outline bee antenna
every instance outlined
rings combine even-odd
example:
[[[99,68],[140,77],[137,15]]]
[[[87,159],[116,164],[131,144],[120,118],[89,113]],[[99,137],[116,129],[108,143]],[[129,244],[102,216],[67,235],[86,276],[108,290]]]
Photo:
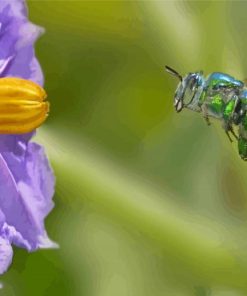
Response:
[[[181,82],[182,80],[182,76],[176,71],[170,67],[169,66],[165,66],[166,71],[170,74],[177,77],[177,79],[178,77]]]

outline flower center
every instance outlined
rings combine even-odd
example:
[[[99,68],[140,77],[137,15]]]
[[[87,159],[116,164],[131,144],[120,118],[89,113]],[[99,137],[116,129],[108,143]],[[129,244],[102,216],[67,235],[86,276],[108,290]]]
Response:
[[[49,102],[45,101],[47,96],[45,90],[41,87],[35,83],[31,81],[23,79],[11,77],[4,78],[0,78],[0,134],[20,134],[30,132],[35,129],[43,123],[48,115],[49,109]]]

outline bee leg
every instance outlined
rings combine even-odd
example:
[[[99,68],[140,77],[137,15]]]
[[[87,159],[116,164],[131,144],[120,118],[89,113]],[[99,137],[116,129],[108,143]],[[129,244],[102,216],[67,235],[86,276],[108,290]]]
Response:
[[[208,116],[207,107],[204,105],[202,105],[201,108],[203,117],[205,120],[208,126],[212,125],[211,124],[211,123]]]
[[[208,126],[212,125],[211,124],[211,123],[208,116],[205,116],[204,118]]]
[[[233,141],[230,136],[228,130],[225,130],[225,132],[227,136],[231,143],[233,142]]]
[[[230,122],[224,120],[222,123],[222,126],[225,131],[226,134],[231,143],[233,142],[232,138],[230,136],[229,131],[232,135],[233,134],[234,137],[237,138],[237,136],[234,131],[232,127]]]
[[[238,141],[239,138],[238,137],[233,129],[231,122],[229,122],[223,121],[223,127],[228,138],[229,138],[230,142],[233,142],[232,138],[230,136],[229,132],[233,135],[236,140]]]
[[[229,130],[233,136],[234,136],[237,141],[239,140],[239,138],[234,131],[232,127],[233,126],[229,126]]]

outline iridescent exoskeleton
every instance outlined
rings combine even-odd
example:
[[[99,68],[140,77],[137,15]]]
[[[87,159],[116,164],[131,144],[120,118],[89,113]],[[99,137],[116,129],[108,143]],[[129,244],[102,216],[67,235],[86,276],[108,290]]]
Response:
[[[218,72],[214,72],[205,78],[202,72],[189,73],[184,77],[170,67],[166,66],[166,70],[171,74],[179,78],[180,82],[176,90],[174,98],[174,105],[177,112],[180,112],[184,107],[193,111],[201,112],[208,125],[210,125],[209,117],[215,118],[221,121],[224,129],[230,141],[232,142],[230,135],[231,133],[238,142],[238,148],[239,154],[243,160],[247,160],[247,88],[243,82],[234,78],[230,75]],[[233,126],[238,126],[238,135],[234,131]]]

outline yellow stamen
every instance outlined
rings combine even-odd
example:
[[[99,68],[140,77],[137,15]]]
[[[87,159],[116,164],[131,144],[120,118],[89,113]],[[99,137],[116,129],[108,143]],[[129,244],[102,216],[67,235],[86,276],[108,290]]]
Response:
[[[17,134],[26,133],[31,131],[35,129],[42,124],[45,120],[48,114],[49,110],[49,102],[44,101],[47,96],[45,91],[43,88],[31,81],[23,79],[11,77],[7,77],[5,78],[0,78],[0,134]]]

